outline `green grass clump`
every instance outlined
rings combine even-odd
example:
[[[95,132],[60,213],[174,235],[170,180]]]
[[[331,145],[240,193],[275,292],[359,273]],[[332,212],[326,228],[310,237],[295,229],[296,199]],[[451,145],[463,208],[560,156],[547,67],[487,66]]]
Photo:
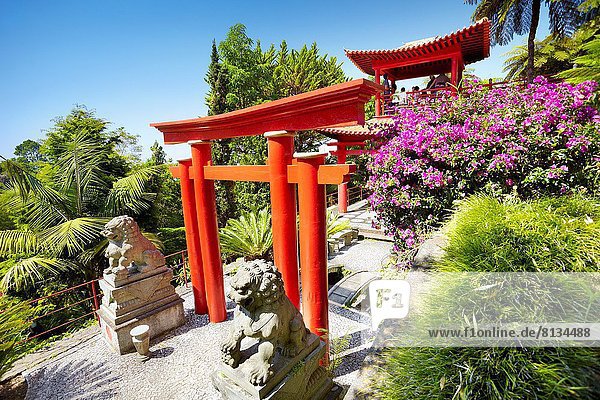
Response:
[[[497,400],[514,399],[600,399],[600,348],[556,348],[552,347],[500,348],[455,347],[451,348],[404,347],[390,349],[384,352],[382,365],[374,381],[375,397],[388,400],[465,399]],[[502,201],[488,197],[473,196],[462,203],[444,227],[449,239],[445,257],[440,261],[439,270],[450,272],[598,272],[600,268],[600,206],[597,201],[578,197],[563,197],[524,202],[513,199]],[[503,295],[512,292],[501,287],[479,294],[477,301],[472,300],[468,282],[456,273],[456,281],[446,280],[446,285],[431,291],[423,301],[429,311],[422,322],[439,321],[443,312],[448,321],[459,321],[466,315],[475,317],[480,306],[486,309],[495,302],[494,296],[502,296],[503,303],[511,304]],[[527,292],[515,292],[524,306],[513,310],[524,310],[525,316],[542,314],[559,299],[566,314],[576,317],[584,314],[578,310],[588,307],[570,298],[568,293],[576,293],[579,289],[584,299],[590,288],[583,285],[579,288],[571,288],[561,297],[549,290],[547,302],[529,300]],[[456,308],[450,310],[432,306],[435,302],[454,297]],[[538,284],[536,293],[540,293],[539,285],[534,276],[530,276],[532,286]],[[569,288],[569,278],[565,276],[564,287]],[[475,304],[475,311],[462,305]],[[592,289],[590,302],[597,298]],[[522,278],[514,274],[514,279]]]
[[[382,367],[376,388],[378,398],[391,400],[442,399],[476,399],[487,400],[530,399],[597,399],[600,392],[600,355],[598,349],[590,348],[394,348],[384,354],[386,364]]]
[[[439,270],[451,272],[459,271],[496,272],[557,272],[561,271],[580,272],[600,272],[600,204],[596,201],[578,197],[559,197],[526,202],[515,200],[500,201],[491,197],[473,196],[462,203],[454,213],[446,226],[449,239],[446,256],[439,265]]]

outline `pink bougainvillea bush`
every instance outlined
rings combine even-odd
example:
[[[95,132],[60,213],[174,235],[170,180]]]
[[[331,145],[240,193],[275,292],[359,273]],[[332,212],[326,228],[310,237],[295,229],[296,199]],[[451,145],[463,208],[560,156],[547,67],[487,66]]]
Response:
[[[525,87],[520,85],[489,90],[477,85],[465,90],[459,97],[446,96],[414,109],[398,109],[390,124],[381,124],[373,127],[382,140],[369,165],[370,178],[367,185],[372,191],[370,202],[377,214],[378,221],[395,239],[397,251],[417,245],[425,234],[436,227],[445,217],[455,201],[480,191],[496,195],[514,193],[523,199],[585,191],[589,194],[597,189],[600,159],[600,117],[592,102],[597,86],[596,82],[586,82],[575,86],[565,83],[551,83],[539,76],[532,84]]]

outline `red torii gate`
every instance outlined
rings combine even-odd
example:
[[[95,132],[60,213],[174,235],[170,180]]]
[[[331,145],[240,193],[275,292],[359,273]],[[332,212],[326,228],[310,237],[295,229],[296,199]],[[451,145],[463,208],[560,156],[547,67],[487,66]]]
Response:
[[[211,322],[220,322],[226,319],[222,264],[217,223],[214,180],[270,182],[274,260],[283,277],[286,293],[296,307],[300,307],[298,272],[298,245],[296,223],[296,184],[298,189],[300,263],[302,274],[302,306],[305,319],[310,330],[320,336],[328,327],[327,265],[325,195],[325,184],[340,184],[347,181],[355,165],[324,165],[325,155],[317,153],[294,153],[294,132],[336,126],[364,124],[364,104],[374,95],[382,90],[381,86],[363,78],[322,89],[220,115],[187,120],[150,124],[163,133],[165,144],[189,143],[193,158],[179,161],[179,165],[171,169],[173,176],[180,179],[186,234],[196,313],[203,314],[208,312]],[[268,165],[216,166],[212,164],[210,140],[263,134],[268,142]]]

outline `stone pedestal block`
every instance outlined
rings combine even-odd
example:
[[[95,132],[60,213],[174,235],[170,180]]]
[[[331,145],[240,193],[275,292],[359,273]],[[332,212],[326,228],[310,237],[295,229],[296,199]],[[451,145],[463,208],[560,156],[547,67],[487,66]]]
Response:
[[[121,355],[135,350],[130,333],[134,327],[145,324],[150,327],[149,334],[151,339],[184,324],[183,300],[179,297],[170,283],[172,276],[172,271],[166,267],[161,267],[150,271],[133,273],[125,277],[120,278],[113,274],[106,274],[100,282],[100,287],[103,293],[102,304],[97,312],[100,319],[100,324],[103,336],[115,351]]]
[[[342,399],[345,390],[333,383],[329,373],[320,363],[326,352],[325,344],[315,334],[310,334],[307,338],[307,346],[294,358],[283,357],[278,352],[274,358],[272,366],[273,375],[267,381],[265,385],[257,386],[251,384],[248,379],[246,362],[242,363],[239,367],[234,369],[225,364],[218,370],[211,375],[212,382],[222,395],[223,399],[232,400],[328,400]],[[256,345],[241,351],[246,360],[251,354],[256,353]]]

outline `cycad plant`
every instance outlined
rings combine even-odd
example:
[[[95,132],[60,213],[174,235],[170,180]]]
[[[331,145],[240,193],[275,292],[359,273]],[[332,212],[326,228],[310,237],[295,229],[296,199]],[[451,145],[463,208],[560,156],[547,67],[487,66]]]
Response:
[[[265,208],[260,210],[248,212],[242,212],[238,219],[232,219],[228,220],[226,226],[220,230],[220,240],[222,252],[228,255],[243,256],[247,262],[256,259],[261,259],[272,260],[272,249],[273,241],[271,225],[271,217],[269,209]]]
[[[242,256],[248,261],[256,259],[263,259],[272,260],[272,250],[273,242],[270,210],[267,208],[256,211],[245,212],[237,219],[229,219],[225,227],[220,230],[220,239],[221,249],[224,254],[228,256]],[[349,221],[328,210],[327,213],[327,239],[339,232],[350,228]]]
[[[331,210],[327,210],[327,237],[328,239],[337,233],[351,228],[350,224],[348,219],[344,218],[340,219],[338,214],[333,213]]]
[[[1,197],[2,203],[11,210],[17,210],[20,220],[17,229],[0,231],[0,257],[4,259],[0,266],[0,291],[25,289],[50,276],[68,273],[93,278],[101,267],[93,262],[107,245],[100,233],[105,223],[113,216],[129,213],[138,214],[150,207],[155,195],[144,191],[149,179],[160,171],[161,166],[151,166],[135,170],[125,177],[115,180],[102,171],[102,167],[112,155],[106,144],[82,130],[64,144],[55,162],[49,166],[49,178],[42,178],[29,172],[17,162],[3,157],[1,166],[7,182]]]

